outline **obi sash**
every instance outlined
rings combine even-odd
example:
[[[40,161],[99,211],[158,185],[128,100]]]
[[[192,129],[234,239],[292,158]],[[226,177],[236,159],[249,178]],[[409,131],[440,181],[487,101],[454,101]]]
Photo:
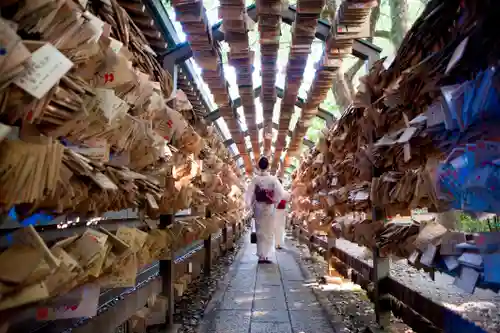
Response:
[[[285,209],[286,207],[286,200],[281,200],[277,206],[277,209]]]
[[[255,198],[256,202],[269,204],[273,204],[274,192],[274,190],[270,190],[264,189],[257,185],[256,184],[255,191]]]

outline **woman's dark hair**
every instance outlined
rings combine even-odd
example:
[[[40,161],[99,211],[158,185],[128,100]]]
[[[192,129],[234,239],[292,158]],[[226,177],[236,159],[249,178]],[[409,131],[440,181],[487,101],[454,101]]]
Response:
[[[258,162],[258,165],[261,170],[265,170],[267,169],[269,165],[269,161],[268,161],[267,157],[264,156],[260,158]]]
[[[282,179],[278,179],[281,184],[283,184]]]

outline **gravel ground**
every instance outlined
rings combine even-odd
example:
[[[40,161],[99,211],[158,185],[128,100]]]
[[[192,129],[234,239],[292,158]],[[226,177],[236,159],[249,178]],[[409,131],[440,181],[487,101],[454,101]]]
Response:
[[[318,284],[315,288],[321,294],[328,304],[321,305],[329,307],[334,316],[333,320],[342,320],[343,328],[343,332],[377,332],[377,328],[374,309],[373,305],[368,298],[365,292],[361,287],[350,282],[345,282],[341,285],[330,285],[326,286]],[[322,257],[315,253],[311,254],[307,246],[299,243],[293,239],[290,239],[290,243],[295,246],[303,266],[313,276],[318,279],[326,274],[327,266],[325,261]],[[392,316],[390,331],[394,333],[412,333],[413,331],[406,325],[396,318]]]
[[[454,279],[446,274],[436,273],[434,281],[425,273],[414,268],[406,263],[405,259],[391,262],[391,276],[406,285],[417,291],[426,297],[451,309],[459,313],[464,317],[482,327],[487,331],[493,333],[500,333],[500,295],[487,290],[478,289],[472,294],[468,294],[453,285]],[[367,262],[372,263],[371,259],[366,257],[364,248],[350,242],[343,240],[337,240],[337,247],[359,258],[365,258]]]
[[[203,316],[204,311],[212,296],[217,289],[217,282],[223,280],[243,242],[247,234],[243,231],[242,236],[235,245],[235,249],[227,253],[227,255],[219,257],[212,267],[212,272],[211,277],[207,278],[202,275],[191,283],[181,299],[175,305],[174,323],[182,324],[177,333],[194,333]]]
[[[407,264],[405,260],[392,260],[391,265],[391,276],[407,286],[412,286],[412,288],[428,298],[447,307],[480,326],[490,333],[500,333],[500,295],[488,290],[476,289],[475,294],[468,294],[453,285],[454,278],[444,274],[436,273],[434,282],[427,273],[418,270]],[[363,306],[367,301],[366,296],[362,295],[360,301],[349,300],[349,297],[334,296],[336,292],[332,292],[333,303],[342,308],[362,307],[360,312],[365,319],[355,321],[368,322],[374,321],[373,306],[367,303],[368,307]],[[341,239],[336,241],[336,246],[353,256],[372,264],[372,260],[367,255],[365,248]],[[306,246],[298,245],[306,263],[320,275],[326,273],[326,263],[318,256],[311,257]],[[354,323],[353,327],[360,326]]]
[[[500,296],[490,291],[477,289],[474,294],[470,295],[453,286],[453,278],[443,274],[436,273],[434,282],[426,273],[421,272],[410,266],[403,260],[391,262],[391,276],[427,297],[460,313],[466,318],[481,326],[490,333],[500,333]],[[193,281],[181,300],[176,305],[175,322],[182,324],[179,333],[194,333],[202,317],[206,306],[217,288],[217,282],[223,279],[241,245],[243,238],[235,245],[235,250],[220,258],[212,269],[212,276],[208,278],[202,277]],[[346,328],[351,332],[364,332],[367,327],[372,329],[376,327],[373,306],[362,289],[351,283],[346,283],[339,287],[327,291],[327,297],[334,309],[343,320]],[[319,256],[310,254],[307,246],[299,244],[294,240],[290,240],[292,244],[296,245],[303,264],[312,274],[318,277],[324,275],[326,271],[326,262]],[[367,258],[365,249],[345,240],[337,240],[337,246],[352,255],[371,263],[371,259]],[[396,318],[392,318],[392,324],[391,331],[397,333],[408,333],[413,331]]]

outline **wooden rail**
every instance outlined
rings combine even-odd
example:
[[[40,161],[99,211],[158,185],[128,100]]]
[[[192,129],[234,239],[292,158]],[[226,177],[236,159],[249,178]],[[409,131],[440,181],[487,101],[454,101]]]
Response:
[[[174,325],[175,301],[179,298],[174,289],[174,285],[180,277],[188,273],[193,281],[203,274],[210,277],[211,272],[210,267],[218,258],[234,247],[235,242],[241,237],[245,224],[249,221],[242,221],[225,227],[211,235],[207,240],[195,241],[174,253],[171,260],[161,260],[145,268],[138,274],[136,286],[132,288],[119,288],[102,290],[99,301],[98,315],[92,318],[77,318],[69,320],[61,320],[43,323],[34,320],[35,308],[24,309],[18,315],[19,320],[14,320],[9,327],[8,333],[50,333],[54,333],[74,331],[80,333],[114,333],[116,329],[126,323],[129,318],[146,305],[147,301],[152,295],[161,294],[168,298],[168,308],[165,314],[166,318],[167,328],[173,329]],[[167,215],[160,218],[160,228],[174,222],[175,216]],[[40,233],[43,237],[44,230]]]
[[[372,265],[353,256],[335,246],[335,242],[309,234],[307,230],[292,223],[295,237],[300,241],[308,245],[309,249],[323,256],[329,265],[329,271],[332,267],[340,274],[358,284],[366,291],[370,300],[375,304],[379,304],[379,307],[375,307],[378,319],[390,311],[397,317],[401,319],[417,333],[447,332],[452,333],[463,332],[486,333],[481,328],[446,307],[431,300],[393,278],[389,274],[390,266],[385,267],[385,273],[379,266],[378,279],[376,270]],[[374,250],[374,261],[387,259],[375,255]]]

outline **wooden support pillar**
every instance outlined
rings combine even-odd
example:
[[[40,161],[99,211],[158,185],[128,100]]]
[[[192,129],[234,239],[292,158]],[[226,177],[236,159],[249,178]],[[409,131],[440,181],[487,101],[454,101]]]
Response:
[[[371,68],[372,68],[376,61],[378,61],[380,58],[380,53],[378,52],[370,52],[370,54],[368,56],[368,60],[366,61],[367,71],[368,72],[369,72]]]
[[[225,224],[222,230],[221,240],[222,248],[222,253],[224,256],[227,252],[228,248],[228,234],[227,225]]]
[[[174,284],[174,266],[173,259],[175,258],[171,258],[168,260],[160,260],[159,267],[160,271],[160,275],[162,279],[162,295],[168,297],[168,306],[166,316],[166,324],[168,328],[172,328],[174,323],[173,321],[173,317],[175,309]],[[170,225],[174,223],[174,215],[169,214],[167,215],[160,215],[159,229],[165,229]]]
[[[380,257],[379,249],[375,248],[373,252],[373,260],[374,266],[373,273],[374,275],[373,280],[375,287],[375,309],[377,322],[381,329],[385,330],[389,330],[390,326],[391,308],[388,292],[388,279],[390,272],[390,259],[387,257]]]
[[[204,260],[204,275],[208,277],[212,276],[211,275],[212,259],[212,234],[210,234],[208,238],[204,240],[205,257]],[[207,208],[206,215],[207,218],[211,218],[211,212]]]
[[[237,231],[237,225],[238,224],[234,223],[231,225],[232,231],[232,237],[230,247],[232,251],[235,247],[235,245],[234,247],[237,237],[236,235]]]
[[[390,272],[390,261],[388,257],[381,257],[379,247],[372,248],[373,258],[373,277],[371,277],[374,284],[376,320],[379,326],[383,330],[388,330],[390,326],[391,309],[387,285]],[[382,208],[373,203],[372,208],[372,221],[383,221],[386,217],[386,211]],[[373,177],[381,177],[381,172],[378,168],[373,168]]]
[[[333,276],[333,272],[335,272],[336,271],[332,264],[333,249],[335,248],[336,242],[336,238],[332,235],[329,233],[327,241],[328,247],[326,254],[326,259],[328,267],[328,271],[327,272],[328,276]]]
[[[314,235],[308,230],[307,234],[308,238],[308,243],[307,243],[309,251],[311,255],[311,257],[314,251],[314,245],[313,247],[314,241]]]

